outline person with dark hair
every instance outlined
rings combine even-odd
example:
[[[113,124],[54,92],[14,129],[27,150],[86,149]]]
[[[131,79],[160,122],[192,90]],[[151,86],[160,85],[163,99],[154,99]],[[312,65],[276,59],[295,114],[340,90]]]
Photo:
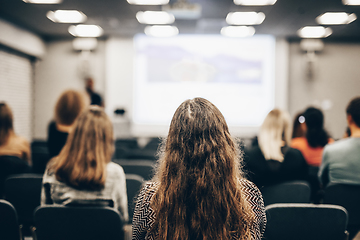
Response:
[[[54,114],[55,121],[51,121],[48,128],[48,135],[47,144],[49,152],[49,157],[51,158],[58,155],[62,149],[66,142],[68,135],[71,130],[74,123],[76,119],[80,114],[82,110],[86,107],[86,99],[83,93],[73,90],[68,90],[63,92],[57,101]]]
[[[301,128],[301,124],[304,118],[302,114],[304,113],[298,113],[295,117],[293,123],[292,139],[295,138],[301,137],[305,137],[305,134],[302,127]]]
[[[54,157],[49,163],[43,177],[43,183],[41,197],[41,205],[49,204],[70,205],[78,205],[111,206],[118,210],[123,221],[128,221],[128,213],[126,183],[125,174],[122,167],[116,163],[110,162],[114,149],[113,129],[111,121],[102,108],[95,106],[91,106],[80,115],[76,121],[73,129],[70,133],[63,149],[58,156]]]
[[[305,133],[305,137],[301,137],[293,138],[290,146],[300,150],[308,164],[308,165],[317,167],[320,166],[322,157],[323,149],[328,143],[332,143],[333,139],[330,138],[328,134],[324,128],[324,117],[322,112],[318,109],[313,107],[308,107],[305,111],[299,118],[299,121],[301,121],[301,127]]]
[[[320,181],[324,187],[329,183],[336,183],[356,185],[360,185],[360,97],[356,97],[350,101],[346,109],[347,123],[351,133],[350,137],[339,140],[332,144],[325,147],[323,155],[323,160],[318,174]],[[358,226],[356,229],[347,229],[349,232],[349,239],[352,240],[359,230]]]
[[[2,102],[0,105],[0,156],[15,156],[25,161],[30,165],[32,164],[31,159],[31,154],[30,145],[28,141],[24,137],[16,135],[13,128],[13,116],[12,112],[10,108],[6,103]]]
[[[104,104],[102,99],[100,95],[94,91],[94,80],[92,78],[88,77],[85,81],[85,88],[90,98],[90,105],[95,105],[99,106],[104,107]]]
[[[290,117],[287,112],[282,111],[278,109],[275,109],[269,112],[260,128],[260,131],[258,136],[259,146],[255,146],[245,151],[245,169],[248,173],[249,179],[255,183],[259,188],[287,181],[296,180],[306,180],[308,168],[307,164],[303,156],[299,150],[289,147],[291,131],[290,121]]]
[[[177,109],[172,119],[167,137],[165,141],[157,172],[153,180],[145,185],[138,197],[134,213],[133,224],[133,240],[150,239],[176,240],[181,239],[249,239],[260,240],[264,232],[266,220],[262,195],[254,184],[245,179],[239,165],[241,161],[238,148],[230,134],[225,120],[218,108],[207,100],[202,98],[195,98],[183,102]]]

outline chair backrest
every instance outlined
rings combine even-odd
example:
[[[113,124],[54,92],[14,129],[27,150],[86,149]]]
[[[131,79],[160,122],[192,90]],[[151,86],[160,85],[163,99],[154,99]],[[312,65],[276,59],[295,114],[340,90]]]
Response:
[[[267,223],[264,237],[268,240],[317,240],[321,239],[332,240],[344,240],[347,236],[346,232],[347,222],[347,212],[343,207],[334,205],[294,204],[273,204],[266,207]]]
[[[16,210],[15,209],[8,201],[4,200],[0,200],[0,239],[13,240],[20,240],[20,232],[19,227]]]
[[[14,156],[7,156],[3,155],[5,156],[0,156],[0,198],[2,198],[3,197],[4,185],[5,180],[10,176],[16,174],[27,173],[31,172],[31,169],[28,163],[18,157]]]
[[[310,199],[311,191],[309,184],[305,181],[291,181],[273,185],[264,187],[261,191],[263,196],[265,206],[276,203],[310,203]]]
[[[355,185],[339,184],[331,183],[325,188],[324,197],[324,203],[331,204],[339,205],[344,207],[348,211],[349,217],[349,225],[360,225],[360,185]]]
[[[33,173],[42,174],[45,172],[46,166],[48,162],[50,159],[50,155],[48,149],[47,143],[46,141],[36,140],[38,141],[33,141],[31,145],[32,163],[32,171]]]
[[[144,180],[149,180],[153,177],[154,173],[154,167],[155,163],[153,161],[147,160],[120,160],[116,159],[112,161],[122,166],[124,170],[125,174],[135,174],[140,176],[144,178]]]
[[[144,180],[141,176],[133,174],[126,174],[126,185],[127,189],[128,205],[129,220],[130,224],[132,221],[134,211],[137,197],[141,189],[144,182]]]
[[[112,240],[120,240],[124,239],[123,223],[122,222],[118,211],[112,208],[106,207],[72,207],[47,205],[36,208],[34,215],[35,225],[36,229],[35,232],[37,240],[86,240],[97,240],[101,239]]]
[[[19,219],[20,224],[25,224],[24,228],[31,225],[33,222],[33,213],[36,207],[40,205],[41,192],[42,182],[42,175],[34,174],[21,174],[17,175],[14,175],[5,180],[5,184],[4,195],[6,200],[10,202],[15,208],[17,212]]]

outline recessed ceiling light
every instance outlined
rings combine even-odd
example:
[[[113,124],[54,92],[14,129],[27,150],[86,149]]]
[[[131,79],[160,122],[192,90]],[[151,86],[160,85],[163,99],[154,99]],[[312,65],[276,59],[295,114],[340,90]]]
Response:
[[[103,31],[103,30],[100,26],[96,25],[89,25],[79,24],[81,25],[73,26],[75,25],[70,26],[68,30],[71,35],[78,37],[98,37],[102,35]]]
[[[332,34],[332,30],[329,28],[325,28],[321,26],[307,26],[305,27],[304,27],[299,30],[298,31],[298,35],[303,38],[324,38],[329,36]]]
[[[164,11],[144,11],[146,12],[141,11],[139,12],[137,12],[136,17],[139,22],[139,23],[146,24],[170,24],[174,22],[175,20],[175,18],[173,14],[168,13]]]
[[[62,2],[62,0],[24,0],[22,1],[26,3],[39,4],[58,4]]]
[[[360,0],[342,0],[343,4],[346,5],[360,5]]]
[[[234,0],[234,2],[236,5],[240,5],[257,6],[269,5],[273,5],[275,4],[277,0]]]
[[[169,3],[169,0],[128,0],[126,1],[130,4],[139,5],[164,5]]]
[[[169,37],[176,36],[179,32],[178,28],[174,26],[167,26],[161,25],[159,26],[147,26],[144,31],[146,35],[156,37]]]
[[[55,11],[49,11],[46,16],[52,21],[58,23],[79,23],[84,22],[87,18],[85,14],[79,11],[73,10],[57,10]]]
[[[221,29],[221,33],[223,36],[232,37],[249,37],[254,35],[255,34],[255,30],[253,27],[243,26],[226,26],[228,27],[224,27]]]
[[[349,14],[345,12],[327,12],[317,17],[316,20],[319,24],[327,25],[331,25],[348,24],[356,20],[357,18],[355,14]]]
[[[229,12],[226,18],[226,22],[231,25],[255,25],[260,24],[264,21],[265,17],[265,14],[261,12],[257,13],[258,12]]]

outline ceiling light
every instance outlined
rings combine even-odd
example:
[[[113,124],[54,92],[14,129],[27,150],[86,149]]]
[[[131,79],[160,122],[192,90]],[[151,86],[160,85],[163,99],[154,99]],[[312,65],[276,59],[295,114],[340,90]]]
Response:
[[[275,4],[277,0],[234,0],[234,2],[236,5],[240,5],[257,6],[269,5],[273,5]]]
[[[139,5],[164,5],[169,3],[169,0],[128,0],[126,1],[130,4]]]
[[[229,12],[226,18],[226,22],[231,25],[255,25],[260,24],[264,21],[265,17],[265,14],[261,12],[257,13],[258,12]]]
[[[41,4],[58,4],[62,2],[62,0],[24,0],[22,1],[26,3]]]
[[[46,16],[52,21],[58,23],[79,23],[84,22],[87,18],[85,14],[81,12],[74,10],[56,10],[55,12],[53,11],[49,11]]]
[[[357,18],[355,14],[350,14],[343,12],[327,12],[317,17],[316,20],[319,24],[328,25],[329,25],[348,24],[356,20]]]
[[[346,5],[360,5],[360,0],[342,0],[343,4]]]
[[[226,26],[228,27],[224,27],[221,29],[221,33],[223,36],[232,37],[249,37],[254,35],[255,31],[256,30],[252,27],[244,26]]]
[[[73,26],[75,25],[70,26],[68,30],[71,35],[78,37],[98,37],[102,35],[103,31],[103,30],[100,26],[94,25],[89,25],[79,24],[81,25]]]
[[[168,26],[149,26],[145,27],[145,31],[144,29],[146,35],[156,37],[171,37],[177,35],[179,32],[178,28],[174,26],[170,26],[166,25]]]
[[[303,38],[322,38],[327,37],[332,34],[332,30],[329,28],[325,28],[321,26],[306,26],[308,27],[304,27],[299,30],[298,31],[298,35]]]
[[[136,17],[139,22],[139,23],[146,24],[170,24],[174,22],[175,20],[175,18],[173,14],[168,13],[164,11],[144,11],[146,12],[141,11],[139,12],[137,12]]]

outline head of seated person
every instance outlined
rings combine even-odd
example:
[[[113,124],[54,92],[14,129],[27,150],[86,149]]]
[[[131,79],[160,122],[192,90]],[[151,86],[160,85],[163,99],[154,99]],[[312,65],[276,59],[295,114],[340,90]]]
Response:
[[[347,118],[349,133],[348,133],[350,137],[360,137],[360,97],[355,97],[357,98],[352,99],[348,105],[346,110]]]
[[[56,104],[55,109],[55,120],[57,129],[62,132],[70,132],[71,128],[73,125],[76,119],[88,104],[89,101],[84,94],[78,91],[72,90],[68,90],[64,92],[59,98]]]

